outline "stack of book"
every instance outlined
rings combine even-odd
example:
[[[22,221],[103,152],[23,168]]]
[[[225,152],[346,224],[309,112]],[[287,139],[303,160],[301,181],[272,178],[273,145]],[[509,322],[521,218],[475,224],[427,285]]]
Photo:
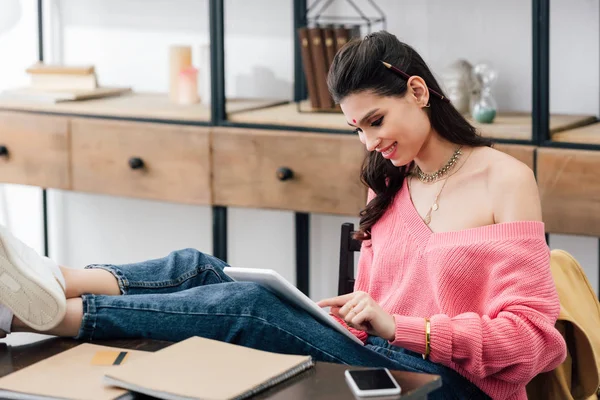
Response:
[[[323,111],[340,110],[336,106],[328,90],[326,80],[329,69],[335,55],[349,40],[360,35],[360,30],[358,26],[350,28],[343,26],[328,26],[320,27],[303,27],[298,30],[298,36],[301,44],[303,68],[306,78],[309,99],[313,110],[318,111]]]
[[[241,400],[266,390],[313,367],[315,361],[309,356],[305,356],[273,353],[199,337],[192,337],[153,353],[85,343],[0,378],[0,399],[53,400],[129,400],[140,398],[139,394],[161,399],[178,400],[207,399],[218,400]]]
[[[97,78],[94,66],[83,66],[73,67],[57,65],[49,65],[41,63],[37,63],[26,70],[30,78],[30,86],[21,88],[8,90],[3,93],[6,96],[25,100],[49,102],[54,103],[68,101],[84,100],[103,97],[119,95],[130,91],[130,88],[116,87],[101,87],[98,85]]]

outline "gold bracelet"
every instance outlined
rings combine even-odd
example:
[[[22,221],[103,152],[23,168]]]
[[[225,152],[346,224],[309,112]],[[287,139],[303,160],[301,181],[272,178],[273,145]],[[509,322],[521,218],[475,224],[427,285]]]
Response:
[[[430,351],[430,322],[428,318],[425,318],[425,344],[426,342],[425,352],[423,355],[423,359],[427,359],[429,357]]]

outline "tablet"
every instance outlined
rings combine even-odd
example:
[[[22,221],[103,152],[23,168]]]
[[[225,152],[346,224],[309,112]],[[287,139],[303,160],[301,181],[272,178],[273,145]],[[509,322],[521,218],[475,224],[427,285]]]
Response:
[[[308,297],[274,270],[268,269],[251,268],[229,267],[225,267],[224,272],[235,281],[248,281],[258,283],[272,292],[279,297],[284,299],[291,303],[297,307],[306,311],[319,321],[329,326],[363,346],[363,342],[354,335],[327,312]]]

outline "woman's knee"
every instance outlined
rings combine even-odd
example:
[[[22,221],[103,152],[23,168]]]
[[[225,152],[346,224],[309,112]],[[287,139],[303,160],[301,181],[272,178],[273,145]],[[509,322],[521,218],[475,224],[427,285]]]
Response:
[[[224,273],[224,268],[228,266],[224,261],[212,256],[191,248],[187,248],[171,252],[164,260],[164,270],[170,275],[170,279],[184,280],[195,279],[195,286],[199,286],[214,283],[229,282],[232,280]]]
[[[205,267],[209,266],[221,271],[229,265],[221,260],[213,256],[192,248],[185,248],[180,250],[172,251],[167,258],[174,260],[178,263],[184,263],[194,268],[201,267]]]

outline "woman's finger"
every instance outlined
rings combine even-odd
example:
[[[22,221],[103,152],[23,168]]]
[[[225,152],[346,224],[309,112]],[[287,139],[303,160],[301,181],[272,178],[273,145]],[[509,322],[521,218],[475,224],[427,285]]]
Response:
[[[347,302],[344,306],[341,307],[340,311],[340,315],[341,315],[345,317],[359,302],[361,300],[355,297]]]
[[[349,322],[355,316],[364,309],[366,305],[366,301],[362,300],[355,301],[354,299],[346,305],[351,304],[351,306],[346,313],[343,309],[340,313],[346,317],[345,319]]]
[[[368,303],[367,299],[362,298],[364,299],[354,300],[353,298],[352,302],[346,303],[348,304],[352,303],[352,305],[350,309],[345,313],[341,310],[340,314],[345,316],[344,320],[348,323],[350,323],[356,315],[360,313],[366,306]]]
[[[322,300],[316,303],[320,307],[336,306],[340,307],[347,303],[348,301],[354,297],[354,293],[350,293],[348,294]]]
[[[366,308],[356,315],[349,323],[351,325],[361,330],[368,331],[372,330],[372,326],[371,321],[373,317],[373,313],[371,308]]]

